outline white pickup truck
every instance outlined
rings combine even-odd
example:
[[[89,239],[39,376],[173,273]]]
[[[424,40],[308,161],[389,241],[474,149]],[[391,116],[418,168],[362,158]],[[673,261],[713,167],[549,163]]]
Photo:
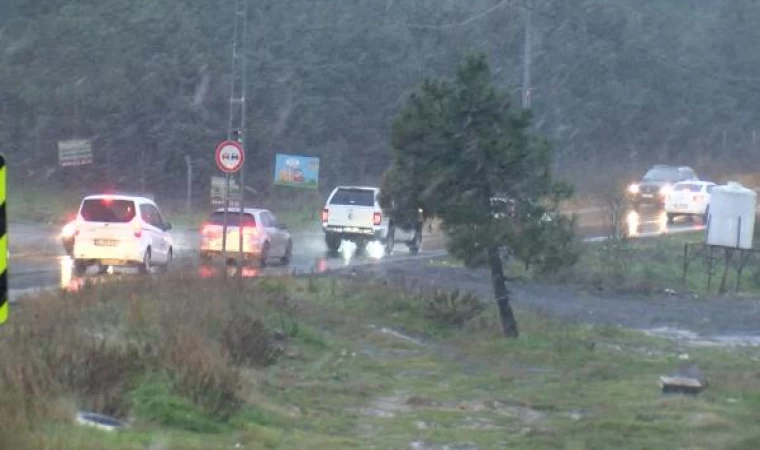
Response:
[[[374,187],[352,186],[337,186],[329,196],[322,212],[322,227],[325,234],[325,241],[328,248],[332,253],[338,251],[342,241],[348,241],[356,243],[360,247],[371,241],[378,241],[383,243],[386,255],[392,253],[395,243],[399,242],[406,243],[411,254],[418,254],[422,241],[422,216],[412,228],[404,228],[394,223],[384,212],[380,207],[378,197],[381,189]]]

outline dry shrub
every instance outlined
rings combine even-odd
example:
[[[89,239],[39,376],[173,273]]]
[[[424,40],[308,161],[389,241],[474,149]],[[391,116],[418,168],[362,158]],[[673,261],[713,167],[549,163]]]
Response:
[[[88,288],[77,294],[48,293],[25,299],[7,326],[0,329],[0,359],[0,393],[16,399],[14,409],[20,418],[45,416],[45,405],[58,398],[67,397],[74,399],[79,407],[106,414],[125,417],[130,407],[130,394],[148,373],[163,372],[171,379],[177,392],[192,400],[195,405],[218,418],[229,417],[240,405],[240,365],[271,365],[282,350],[260,319],[255,308],[241,305],[255,305],[260,298],[270,295],[253,287],[240,290],[222,281],[198,279],[195,275],[173,274],[155,279],[135,278]]]
[[[80,342],[76,350],[61,352],[56,359],[51,358],[48,363],[52,367],[58,368],[54,371],[55,380],[68,391],[76,393],[80,404],[87,409],[118,416],[124,416],[129,411],[129,403],[126,395],[134,386],[134,381],[144,372],[155,366],[155,358],[147,353],[137,344],[114,345],[103,340],[99,341],[90,340],[89,342]]]
[[[181,325],[174,329],[174,334],[168,338],[162,350],[162,362],[167,372],[181,394],[189,398],[206,412],[216,417],[227,418],[242,404],[238,393],[241,386],[241,376],[238,368],[232,365],[228,353],[220,344],[201,334],[192,326]]]
[[[485,309],[477,294],[462,292],[458,290],[450,291],[436,291],[428,293],[422,296],[424,318],[441,325],[460,327],[477,316]]]
[[[486,308],[476,293],[453,290],[446,290],[417,285],[413,286],[404,279],[394,279],[390,276],[384,279],[368,278],[346,279],[347,292],[360,292],[364,300],[375,307],[396,314],[404,314],[416,317],[421,317],[430,322],[445,327],[461,327],[479,315]]]
[[[273,363],[282,354],[282,348],[277,345],[272,345],[272,334],[260,319],[242,315],[234,315],[223,330],[221,336],[223,345],[229,353],[234,365],[264,366]]]

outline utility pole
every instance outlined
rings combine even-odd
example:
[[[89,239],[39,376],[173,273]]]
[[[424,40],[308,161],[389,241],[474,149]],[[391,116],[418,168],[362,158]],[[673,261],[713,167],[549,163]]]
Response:
[[[246,77],[247,67],[246,63],[247,57],[246,51],[248,6],[248,0],[236,0],[234,15],[233,37],[228,126],[227,140],[237,140],[245,149],[244,142],[246,126]],[[240,187],[238,237],[239,248],[237,276],[242,278],[242,265],[244,261],[243,242],[244,235],[243,231],[244,219],[245,166],[240,168],[238,184]],[[226,185],[226,203],[223,220],[227,223],[227,214],[230,202],[230,179],[228,174]],[[228,272],[224,270],[225,278]],[[226,234],[222,239],[226,241]],[[222,245],[226,250],[226,244]]]
[[[192,194],[193,176],[193,172],[192,159],[190,155],[185,155],[186,171],[187,171],[186,178],[186,213],[189,215],[192,209]]]
[[[522,99],[522,105],[524,109],[531,109],[531,76],[532,54],[533,10],[535,6],[535,1],[531,0],[528,5],[524,8],[525,18],[524,43],[523,74]]]

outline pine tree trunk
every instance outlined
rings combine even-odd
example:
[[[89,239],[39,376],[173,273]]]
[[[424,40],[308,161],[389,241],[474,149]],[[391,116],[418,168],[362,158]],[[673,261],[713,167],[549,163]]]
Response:
[[[493,289],[498,309],[503,332],[506,338],[517,338],[519,334],[517,323],[510,304],[509,292],[506,285],[506,280],[504,275],[502,262],[497,246],[490,246],[487,251]]]

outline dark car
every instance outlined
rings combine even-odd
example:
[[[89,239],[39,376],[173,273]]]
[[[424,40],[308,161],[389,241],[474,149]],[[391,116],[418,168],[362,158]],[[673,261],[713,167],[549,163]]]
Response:
[[[627,190],[634,208],[637,208],[643,205],[662,206],[667,195],[672,188],[673,184],[683,181],[689,181],[698,180],[698,176],[693,169],[687,166],[655,165],[649,169],[639,181],[630,185]]]

